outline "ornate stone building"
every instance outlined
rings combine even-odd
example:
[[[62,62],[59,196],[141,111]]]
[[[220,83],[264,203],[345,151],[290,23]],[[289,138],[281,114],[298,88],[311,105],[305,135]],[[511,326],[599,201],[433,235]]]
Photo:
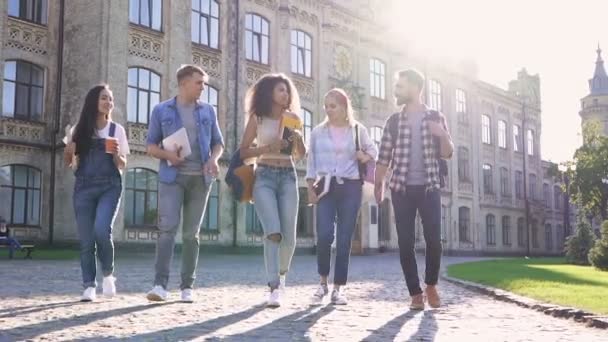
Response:
[[[593,76],[589,81],[589,94],[582,99],[581,100],[581,109],[579,113],[582,120],[582,125],[584,125],[588,122],[594,121],[599,123],[602,129],[604,134],[608,135],[608,75],[606,72],[601,54],[602,51],[598,45],[596,65]]]
[[[442,232],[446,252],[479,253],[521,253],[526,249],[525,194],[530,193],[530,240],[533,253],[557,253],[561,242],[560,195],[556,183],[545,174],[549,165],[541,160],[540,80],[522,70],[507,91],[479,80],[471,66],[444,63],[410,51],[402,44],[381,39],[384,28],[375,23],[370,1],[290,0],[213,0],[179,1],[155,0],[79,0],[57,1],[33,0],[0,0],[0,76],[3,80],[0,125],[0,215],[8,218],[15,235],[23,239],[66,241],[77,239],[71,200],[74,177],[61,161],[63,128],[76,122],[87,90],[96,83],[108,82],[114,91],[115,103],[114,119],[126,127],[132,150],[124,180],[125,190],[115,227],[115,241],[150,243],[156,238],[157,179],[157,161],[146,156],[144,144],[149,113],[155,104],[176,94],[175,70],[183,63],[196,63],[212,76],[202,99],[215,106],[227,144],[222,163],[225,167],[243,132],[245,90],[266,72],[283,72],[291,77],[300,93],[306,136],[323,118],[323,94],[332,87],[342,87],[350,94],[359,118],[367,125],[374,140],[379,141],[384,121],[395,109],[392,99],[392,78],[395,71],[414,66],[427,75],[426,102],[446,114],[457,148],[449,165],[449,179],[442,195]],[[202,244],[245,247],[261,245],[261,229],[251,205],[238,204],[232,200],[221,176],[213,189],[201,235]],[[389,203],[376,207],[367,188],[354,244],[355,253],[397,248],[397,239]],[[301,210],[298,220],[298,247],[314,247],[314,210],[307,205],[303,178],[300,183]],[[298,163],[298,174],[304,176],[304,163]]]

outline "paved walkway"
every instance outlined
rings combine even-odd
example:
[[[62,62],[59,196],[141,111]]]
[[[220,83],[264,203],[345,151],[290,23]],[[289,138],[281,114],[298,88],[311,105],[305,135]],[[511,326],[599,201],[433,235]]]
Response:
[[[347,291],[350,302],[346,307],[325,306],[315,307],[308,305],[316,284],[316,259],[312,256],[296,256],[288,281],[288,291],[281,309],[267,309],[260,305],[265,297],[262,256],[201,255],[198,272],[197,302],[193,304],[178,303],[177,278],[171,280],[172,300],[161,304],[150,304],[144,297],[152,282],[153,255],[146,255],[117,260],[118,296],[111,300],[100,298],[94,303],[81,303],[77,301],[81,292],[79,263],[74,261],[0,260],[0,341],[30,340],[39,341],[73,340],[78,341],[121,341],[125,339],[140,341],[361,341],[608,341],[608,332],[550,316],[491,299],[447,283],[442,284],[444,308],[419,312],[408,312],[407,295],[397,255],[352,257],[350,280]],[[456,262],[463,259],[445,258],[444,263]],[[179,270],[177,261],[174,270]]]

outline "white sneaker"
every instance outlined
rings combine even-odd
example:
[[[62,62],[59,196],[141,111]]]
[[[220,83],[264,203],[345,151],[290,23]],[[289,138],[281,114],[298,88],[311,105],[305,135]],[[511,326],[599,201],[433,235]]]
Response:
[[[279,289],[283,292],[285,292],[286,280],[286,275],[284,274],[285,275],[280,275],[280,280]]]
[[[110,275],[111,276],[104,277],[102,287],[103,291],[103,295],[108,297],[112,297],[117,294],[116,293],[116,288],[115,283],[116,279],[115,277]]]
[[[280,307],[280,291],[279,289],[275,289],[270,292],[269,297],[266,304],[267,307],[275,308]]]
[[[96,300],[96,288],[94,287],[89,287],[85,289],[83,293],[80,301],[83,302],[91,302]]]
[[[182,290],[181,291],[181,301],[185,303],[193,303],[194,301],[194,297],[193,290],[189,288],[187,288]]]
[[[151,301],[165,301],[167,298],[167,292],[163,287],[159,285],[155,285],[151,291],[147,293],[147,299]]]
[[[326,284],[319,284],[319,285],[316,291],[313,295],[312,300],[313,300],[313,304],[322,304],[323,302],[324,297],[328,294],[328,289]]]
[[[346,305],[348,302],[346,298],[342,292],[338,289],[334,289],[332,292],[331,299],[331,303],[335,305]]]

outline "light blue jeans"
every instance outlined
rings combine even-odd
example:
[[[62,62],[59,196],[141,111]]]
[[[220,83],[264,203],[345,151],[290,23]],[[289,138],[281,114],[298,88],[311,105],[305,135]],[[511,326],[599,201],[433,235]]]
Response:
[[[84,288],[96,287],[96,254],[100,260],[102,272],[104,277],[112,275],[114,271],[114,245],[112,239],[112,231],[122,191],[121,179],[117,177],[113,178],[88,178],[80,177],[76,179],[73,200],[80,244],[81,265]]]
[[[296,243],[296,228],[299,196],[295,168],[278,168],[261,165],[256,169],[256,178],[253,190],[254,205],[265,234],[264,245],[264,255],[268,284],[272,290],[278,288],[280,276],[288,272],[295,249]],[[271,240],[269,236],[275,234],[281,234],[280,242]]]

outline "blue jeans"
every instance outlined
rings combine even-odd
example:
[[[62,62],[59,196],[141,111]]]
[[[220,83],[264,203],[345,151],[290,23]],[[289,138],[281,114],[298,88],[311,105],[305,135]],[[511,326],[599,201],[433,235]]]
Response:
[[[180,224],[180,220],[183,215],[182,234],[182,249],[181,280],[180,289],[192,288],[196,277],[196,271],[199,253],[199,233],[205,212],[211,185],[207,186],[202,175],[186,175],[178,174],[174,183],[159,182],[159,193],[163,195],[159,199],[159,236],[156,243],[155,274],[154,285],[159,285],[166,289],[168,284],[175,243],[175,238]]]
[[[280,276],[287,273],[295,250],[296,240],[296,228],[299,196],[295,168],[278,168],[260,165],[256,171],[256,178],[253,190],[254,204],[257,215],[262,225],[265,234],[264,245],[264,255],[268,284],[272,290],[278,288]],[[269,238],[273,233],[281,236],[280,242],[274,241]]]
[[[101,264],[101,268],[104,276],[112,275],[114,268],[114,247],[112,239],[112,228],[122,191],[121,179],[116,177],[77,177],[74,190],[73,202],[80,242],[81,266],[84,287],[96,287],[96,250]]]
[[[321,198],[317,205],[317,251],[318,273],[322,276],[328,276],[330,271],[330,264],[331,246],[334,240],[334,229],[336,232],[337,237],[336,246],[336,257],[334,275],[334,285],[345,285],[347,280],[352,239],[362,199],[362,184],[360,180],[350,180],[344,179],[342,184],[338,184],[335,178],[332,178],[330,192]]]
[[[22,248],[19,242],[15,238],[11,237],[0,237],[0,245],[5,245],[9,246],[9,258],[12,259],[14,254],[15,249],[16,250],[20,250]]]

